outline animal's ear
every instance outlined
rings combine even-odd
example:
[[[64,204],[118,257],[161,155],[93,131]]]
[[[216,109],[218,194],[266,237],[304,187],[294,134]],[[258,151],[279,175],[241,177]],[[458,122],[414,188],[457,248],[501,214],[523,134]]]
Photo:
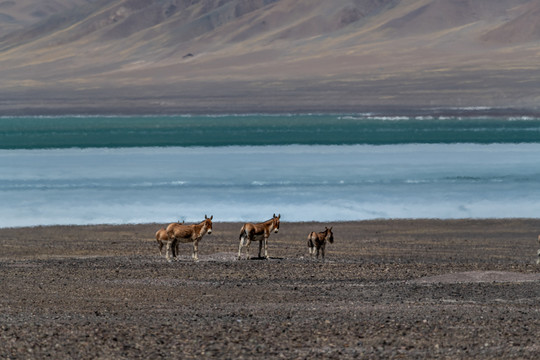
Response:
[[[275,212],[273,215],[273,218],[276,218]]]
[[[332,228],[331,226],[329,230],[331,231],[333,229],[333,225]]]
[[[213,215],[211,215],[210,220],[212,220],[213,219]]]
[[[281,215],[279,213],[278,215],[278,219],[279,219]]]
[[[207,215],[205,213],[205,219],[207,219]]]

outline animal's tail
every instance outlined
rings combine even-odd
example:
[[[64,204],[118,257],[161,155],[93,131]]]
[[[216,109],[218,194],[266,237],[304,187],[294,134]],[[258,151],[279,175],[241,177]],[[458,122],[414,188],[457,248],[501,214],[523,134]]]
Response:
[[[308,234],[307,241],[308,247],[312,248],[313,247],[314,247],[313,239],[313,235],[314,233],[312,232]]]
[[[245,234],[245,225],[243,225],[240,231],[239,238],[239,240],[241,240],[243,235]]]

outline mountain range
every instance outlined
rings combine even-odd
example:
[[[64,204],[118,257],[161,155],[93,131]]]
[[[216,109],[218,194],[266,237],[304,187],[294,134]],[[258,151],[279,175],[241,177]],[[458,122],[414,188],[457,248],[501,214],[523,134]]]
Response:
[[[184,0],[0,0],[0,114],[53,113],[136,113],[221,112],[397,111],[442,108],[484,108],[536,110],[540,101],[540,0]]]

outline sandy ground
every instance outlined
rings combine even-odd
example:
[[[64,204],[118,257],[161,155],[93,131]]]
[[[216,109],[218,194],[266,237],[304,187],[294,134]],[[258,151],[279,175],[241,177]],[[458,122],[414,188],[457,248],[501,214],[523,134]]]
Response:
[[[179,260],[168,264],[160,255],[152,234],[164,224],[106,226],[47,227],[0,229],[0,358],[13,359],[44,358],[109,358],[122,359],[145,358],[218,358],[227,359],[260,358],[313,359],[376,358],[472,358],[477,359],[538,358],[540,351],[540,267],[535,265],[540,220],[400,220],[333,223],[281,223],[280,233],[270,236],[269,260],[236,260],[239,223],[214,223],[214,233],[204,238],[199,247],[200,262],[191,261],[189,245],[181,245]],[[325,225],[334,225],[335,242],[328,245],[326,261],[311,259],[307,256],[306,237],[310,230],[321,231]]]

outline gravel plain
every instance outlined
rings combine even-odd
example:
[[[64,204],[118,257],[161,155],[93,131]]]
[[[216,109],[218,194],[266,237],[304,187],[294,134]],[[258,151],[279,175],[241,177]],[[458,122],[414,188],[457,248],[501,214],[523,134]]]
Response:
[[[305,359],[472,358],[477,359],[538,358],[540,350],[540,267],[536,263],[540,219],[501,219],[492,220],[389,220],[325,223],[281,223],[280,233],[271,235],[269,243],[270,260],[236,260],[240,223],[214,223],[212,235],[205,236],[199,246],[199,263],[191,261],[191,245],[181,244],[179,260],[169,263],[159,253],[154,234],[163,224],[64,226],[0,229],[0,358],[10,359],[49,358],[98,358],[131,359],[136,358]],[[335,243],[328,245],[325,261],[309,258],[306,238],[310,231],[323,231],[325,226],[334,226]],[[257,247],[254,243],[251,255],[256,255]]]

